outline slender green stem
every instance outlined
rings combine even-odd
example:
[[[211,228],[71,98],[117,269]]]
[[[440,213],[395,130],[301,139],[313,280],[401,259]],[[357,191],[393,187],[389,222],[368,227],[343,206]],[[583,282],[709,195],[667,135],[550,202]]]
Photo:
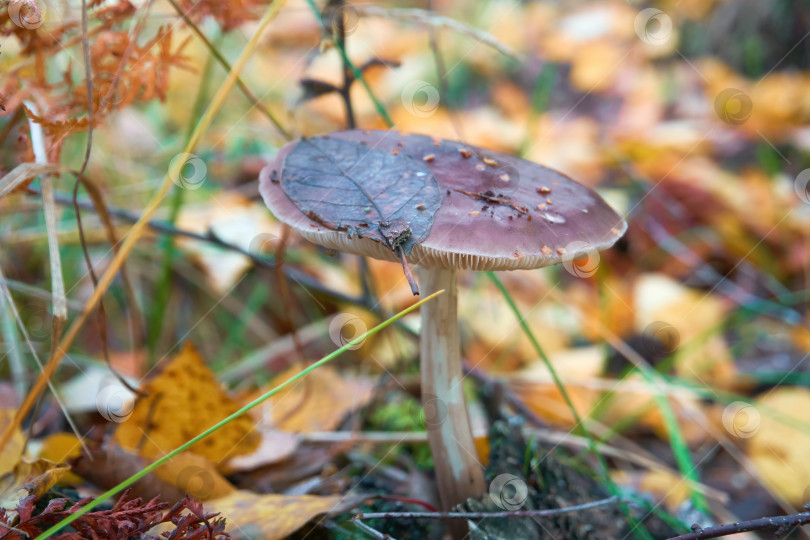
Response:
[[[360,81],[370,98],[374,104],[377,111],[380,116],[389,128],[394,126],[394,122],[390,117],[382,104],[373,92],[370,86],[364,77],[363,73],[351,62],[343,45],[339,40],[335,40],[335,44],[345,65],[350,69],[355,79]],[[306,0],[318,20],[323,27],[323,18],[314,0]]]
[[[618,487],[610,476],[607,464],[581,418],[568,394],[562,381],[535,336],[507,289],[494,273],[490,271],[486,273],[497,287],[517,319],[524,333],[529,339],[538,355],[547,367],[556,386],[573,416],[575,421],[574,431],[586,439],[589,451],[600,464],[601,474],[602,479],[612,495],[619,496],[619,505],[631,524],[634,535],[652,540],[650,533],[631,515],[628,507],[621,499],[621,493]]]
[[[667,431],[676,461],[681,472],[686,479],[690,490],[690,498],[696,509],[707,514],[711,511],[704,495],[697,488],[699,479],[696,473],[696,468],[683,435],[678,424],[676,416],[665,394],[660,391],[653,392],[653,396],[663,417],[665,427]],[[645,366],[641,366],[640,370],[646,382],[655,389],[662,380],[661,375]]]
[[[146,467],[101,495],[70,516],[40,534],[35,540],[43,540],[50,537],[64,527],[75,521],[106,500],[122,491],[161,466],[171,459],[257,406],[281,390],[292,384],[349,349],[361,344],[369,337],[375,334],[444,292],[441,290],[423,299],[350,341],[341,347],[243,407],[203,432]]]
[[[172,236],[168,235],[160,240],[160,249],[163,255],[160,273],[155,288],[155,295],[150,307],[149,319],[147,323],[147,348],[151,361],[154,361],[155,351],[160,340],[166,311],[169,301],[171,289],[172,266],[176,253],[176,244]],[[206,107],[210,80],[213,64],[212,56],[208,56],[201,77],[201,82],[193,106],[184,146],[188,144],[194,130],[194,120],[202,115]],[[174,225],[182,207],[185,190],[176,188],[171,195],[168,223]]]

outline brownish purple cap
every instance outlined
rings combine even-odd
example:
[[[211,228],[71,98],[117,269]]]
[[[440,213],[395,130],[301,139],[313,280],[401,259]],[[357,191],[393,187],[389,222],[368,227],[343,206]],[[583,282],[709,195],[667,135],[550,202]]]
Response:
[[[424,163],[433,173],[440,188],[442,200],[427,237],[413,248],[407,262],[426,266],[478,270],[507,270],[540,268],[560,263],[582,253],[610,248],[626,231],[627,224],[597,193],[554,170],[516,157],[456,142],[419,135],[405,135],[395,131],[350,130],[331,133],[323,136],[362,143],[373,149],[407,155]],[[284,146],[273,161],[260,174],[260,193],[274,216],[310,241],[328,248],[390,261],[399,261],[398,255],[387,245],[343,231],[333,230],[309,218],[285,194],[280,181],[284,176],[284,159],[299,141],[293,141]],[[335,189],[335,202],[341,202],[341,192]]]

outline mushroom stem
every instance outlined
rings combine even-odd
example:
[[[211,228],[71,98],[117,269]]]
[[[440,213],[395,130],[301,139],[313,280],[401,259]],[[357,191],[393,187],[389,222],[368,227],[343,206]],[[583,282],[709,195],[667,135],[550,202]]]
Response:
[[[419,267],[419,275],[422,288],[428,294],[442,289],[446,292],[421,308],[421,339],[420,344],[421,366],[422,400],[429,443],[434,462],[442,509],[447,511],[470,498],[479,498],[485,491],[483,467],[478,458],[463,392],[459,329],[457,313],[457,278],[455,269],[430,268]]]

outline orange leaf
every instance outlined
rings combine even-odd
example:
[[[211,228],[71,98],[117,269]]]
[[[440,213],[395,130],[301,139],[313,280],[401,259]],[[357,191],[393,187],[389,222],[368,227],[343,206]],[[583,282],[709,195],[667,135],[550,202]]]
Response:
[[[130,417],[118,425],[113,439],[123,448],[133,450],[147,458],[158,457],[179,446],[239,409],[241,405],[229,397],[194,347],[187,341],[181,352],[170,360],[164,371],[144,386],[147,397],[138,399]],[[190,451],[204,456],[213,462],[218,463],[230,457],[251,452],[258,446],[260,439],[249,417],[243,416],[231,422],[210,436],[191,447]]]
[[[345,511],[357,504],[357,499],[343,499],[338,496],[324,496],[304,495],[298,496],[274,494],[260,495],[245,491],[238,491],[230,495],[205,504],[205,512],[221,512],[227,523],[227,529],[234,539],[243,538],[262,538],[266,540],[274,540],[284,538],[299,529],[315,517],[321,514]]]

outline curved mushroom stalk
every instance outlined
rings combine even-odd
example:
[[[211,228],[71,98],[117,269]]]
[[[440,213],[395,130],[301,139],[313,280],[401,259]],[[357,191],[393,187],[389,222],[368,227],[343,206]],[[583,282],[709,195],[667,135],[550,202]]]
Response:
[[[434,462],[439,492],[443,510],[447,511],[470,498],[479,498],[485,491],[483,467],[478,459],[463,391],[457,306],[456,269],[451,269],[419,267],[420,286],[427,295],[444,288],[446,292],[421,308],[421,332],[420,343],[422,399],[429,443]]]

